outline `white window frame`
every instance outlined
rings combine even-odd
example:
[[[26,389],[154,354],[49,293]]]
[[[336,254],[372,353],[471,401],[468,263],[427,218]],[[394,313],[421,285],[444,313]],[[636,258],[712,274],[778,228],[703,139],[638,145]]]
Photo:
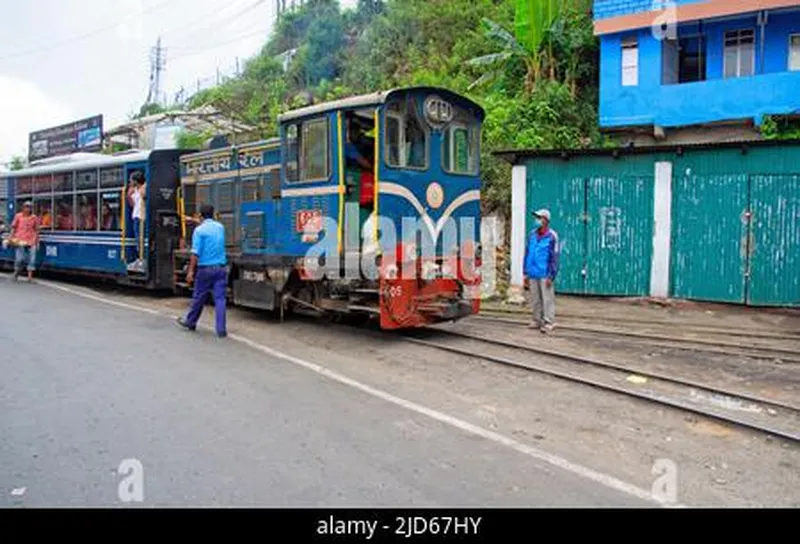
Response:
[[[788,71],[800,71],[800,33],[793,33],[789,35]],[[793,43],[796,38],[797,44]]]
[[[748,77],[756,74],[756,49],[757,41],[755,29],[739,29],[741,30],[727,31],[723,33],[723,77],[728,79],[733,78]],[[742,34],[751,32],[753,41],[752,47],[751,68],[749,76],[742,76],[742,65],[743,61],[742,54]],[[729,46],[735,48],[737,54],[736,67],[736,71],[735,75],[728,76],[728,67],[727,54]],[[736,45],[727,45],[731,35],[735,35]]]
[[[634,37],[623,39],[621,46],[621,78],[623,87],[634,86],[638,86],[639,82],[639,50],[638,39]],[[630,52],[631,58],[626,59],[626,52]]]

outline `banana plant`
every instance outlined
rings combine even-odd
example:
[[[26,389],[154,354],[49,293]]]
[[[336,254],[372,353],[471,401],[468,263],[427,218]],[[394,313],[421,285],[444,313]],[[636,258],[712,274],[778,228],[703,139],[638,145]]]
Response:
[[[506,64],[513,59],[521,59],[526,67],[526,76],[525,87],[528,92],[532,91],[536,83],[540,79],[544,57],[543,45],[547,42],[549,54],[552,58],[552,47],[547,37],[554,23],[560,17],[562,1],[558,0],[517,0],[516,5],[514,29],[513,34],[494,21],[483,19],[482,24],[486,37],[498,43],[502,49],[498,52],[472,59],[468,63],[473,66],[487,67],[487,71],[471,85],[470,89],[496,79],[502,72]],[[554,78],[553,63],[550,63],[551,67],[550,77]]]

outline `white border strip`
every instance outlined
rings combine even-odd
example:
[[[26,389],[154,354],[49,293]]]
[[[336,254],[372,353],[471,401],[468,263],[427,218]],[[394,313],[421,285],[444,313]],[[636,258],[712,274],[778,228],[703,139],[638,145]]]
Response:
[[[229,334],[229,338],[271,356],[297,365],[342,384],[359,390],[372,396],[490,441],[507,447],[525,455],[631,496],[667,507],[684,507],[680,504],[670,503],[658,498],[651,492],[608,475],[574,463],[495,432],[480,427],[465,421],[375,388],[321,366],[267,347],[251,340],[234,334]],[[131,304],[115,301],[45,281],[39,281],[42,285],[88,299],[127,309],[174,318],[178,316]],[[201,329],[211,329],[200,324]]]

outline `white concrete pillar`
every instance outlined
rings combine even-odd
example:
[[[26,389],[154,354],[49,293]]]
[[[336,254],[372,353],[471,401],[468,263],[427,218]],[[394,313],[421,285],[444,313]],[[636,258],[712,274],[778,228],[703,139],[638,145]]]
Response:
[[[510,265],[510,284],[509,301],[513,303],[519,303],[524,301],[523,294],[523,269],[524,249],[526,234],[526,220],[527,200],[526,196],[527,176],[527,169],[525,165],[514,165],[512,171],[512,206],[510,250],[511,254]]]
[[[655,167],[653,250],[651,272],[650,293],[653,298],[668,298],[670,279],[671,231],[672,176],[672,162],[656,162]]]

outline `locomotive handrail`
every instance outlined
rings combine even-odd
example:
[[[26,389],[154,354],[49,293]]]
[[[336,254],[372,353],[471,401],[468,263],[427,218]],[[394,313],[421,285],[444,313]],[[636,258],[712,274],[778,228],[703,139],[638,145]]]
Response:
[[[379,161],[380,145],[379,114],[379,107],[374,110],[374,128],[375,132],[374,145],[374,178],[373,187],[374,193],[373,197],[374,203],[374,219],[373,232],[374,242],[377,251],[377,255],[381,255],[381,250],[378,243],[379,221],[379,175],[380,159]]]
[[[123,263],[127,264],[125,252],[126,226],[126,215],[127,203],[126,188],[124,184],[121,190],[120,211],[120,222],[121,226],[120,243],[120,259]]]
[[[337,114],[337,148],[339,172],[339,208],[338,231],[337,235],[338,243],[338,251],[341,256],[343,249],[344,222],[345,192],[345,178],[344,171],[343,142],[342,119],[342,113],[340,110]]]

